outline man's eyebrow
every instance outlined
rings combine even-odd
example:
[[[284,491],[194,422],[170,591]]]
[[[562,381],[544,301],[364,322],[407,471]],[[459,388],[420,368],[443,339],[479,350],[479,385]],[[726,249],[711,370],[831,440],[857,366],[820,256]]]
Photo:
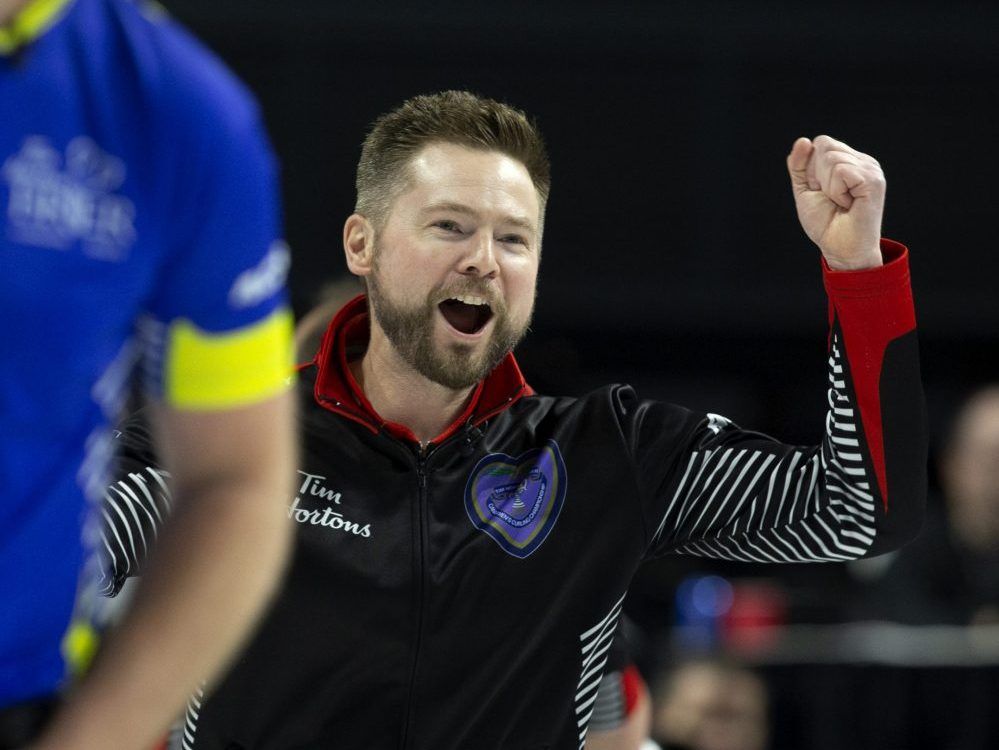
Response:
[[[479,212],[467,205],[455,202],[447,201],[441,201],[427,206],[420,210],[420,215],[427,215],[438,211],[442,211],[461,214],[475,218],[479,218]],[[507,215],[502,217],[500,224],[517,226],[536,234],[536,229],[533,223],[527,217]]]

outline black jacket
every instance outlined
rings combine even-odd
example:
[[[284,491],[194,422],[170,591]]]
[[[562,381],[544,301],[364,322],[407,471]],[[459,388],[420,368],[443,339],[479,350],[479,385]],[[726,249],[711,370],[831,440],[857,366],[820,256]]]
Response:
[[[920,524],[925,492],[925,430],[905,248],[885,242],[886,267],[858,273],[825,273],[831,304],[829,416],[821,446],[793,447],[738,428],[722,417],[640,399],[628,386],[609,386],[577,399],[534,395],[510,356],[480,386],[465,414],[423,452],[405,427],[381,422],[354,383],[345,362],[366,343],[367,319],[363,297],[351,302],[333,321],[315,361],[301,370],[303,456],[297,495],[289,500],[288,518],[297,524],[298,540],[289,577],[272,611],[223,683],[193,702],[185,733],[185,747],[293,750],[393,748],[503,750],[581,747],[624,594],[638,566],[650,557],[674,553],[753,561],[834,561],[881,553],[911,538]],[[126,431],[126,476],[108,495],[120,505],[166,499],[146,467],[152,461],[146,437]],[[124,534],[107,532],[109,548]]]

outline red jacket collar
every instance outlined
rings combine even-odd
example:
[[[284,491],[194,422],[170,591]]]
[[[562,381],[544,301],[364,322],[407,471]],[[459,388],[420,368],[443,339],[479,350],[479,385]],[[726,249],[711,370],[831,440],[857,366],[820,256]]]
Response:
[[[349,301],[333,319],[328,327],[318,351],[312,363],[318,368],[314,391],[316,401],[326,408],[364,425],[376,433],[383,428],[394,436],[414,442],[419,442],[412,431],[404,425],[387,421],[377,414],[356,381],[347,363],[364,353],[370,333],[366,297],[362,294]],[[527,384],[511,352],[477,386],[464,412],[443,432],[430,442],[437,444],[446,439],[466,423],[479,424],[507,408],[524,396],[533,395],[534,390]]]

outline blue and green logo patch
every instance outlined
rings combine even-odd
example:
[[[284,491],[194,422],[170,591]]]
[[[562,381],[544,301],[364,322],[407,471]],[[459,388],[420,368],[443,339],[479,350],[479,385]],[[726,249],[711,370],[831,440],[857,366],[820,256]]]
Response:
[[[553,440],[548,440],[544,447],[532,449],[515,458],[501,453],[489,454],[478,462],[470,475],[465,492],[465,506],[469,517],[475,527],[489,535],[505,552],[522,559],[533,553],[547,538],[559,516],[565,497],[567,482],[566,468],[558,446]]]

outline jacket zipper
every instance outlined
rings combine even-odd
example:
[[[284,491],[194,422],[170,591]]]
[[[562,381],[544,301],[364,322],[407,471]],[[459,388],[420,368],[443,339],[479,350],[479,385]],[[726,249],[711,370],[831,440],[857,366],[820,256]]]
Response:
[[[466,449],[470,450],[482,436],[486,421],[481,419],[477,426],[469,422],[465,428],[463,442],[459,443],[453,435],[440,444],[429,444],[426,449],[420,448],[416,450],[418,487],[417,522],[418,527],[416,565],[417,569],[416,582],[416,631],[413,646],[408,690],[403,722],[402,738],[400,742],[400,749],[405,750],[411,746],[411,729],[416,679],[422,642],[425,593],[427,587],[426,576],[427,564],[426,560],[428,503],[428,479],[427,464],[432,454],[445,445],[458,443],[459,449],[464,453]],[[407,447],[407,452],[412,456],[412,449]]]
[[[409,686],[404,714],[403,731],[400,748],[404,749],[410,747],[413,706],[417,670],[422,642],[424,600],[426,585],[426,533],[427,477],[426,466],[428,458],[433,449],[429,451],[420,450],[417,459],[417,471],[419,487],[417,509],[418,517],[417,521],[416,588],[416,632],[413,646],[409,682]]]

